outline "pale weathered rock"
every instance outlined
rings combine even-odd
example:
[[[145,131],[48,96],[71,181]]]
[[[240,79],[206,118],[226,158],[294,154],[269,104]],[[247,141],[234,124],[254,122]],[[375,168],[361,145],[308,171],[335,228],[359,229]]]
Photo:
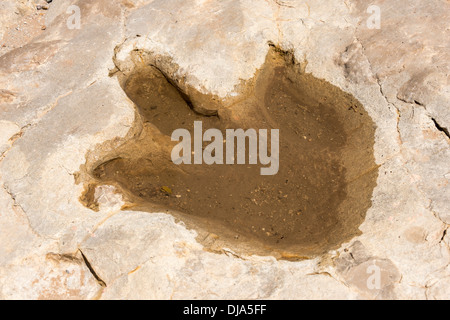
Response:
[[[370,1],[248,1],[125,1],[112,5],[106,0],[52,1],[47,14],[46,31],[31,42],[0,56],[0,286],[0,298],[146,299],[192,298],[371,299],[449,299],[450,259],[448,227],[450,220],[450,153],[448,131],[450,127],[448,72],[450,68],[449,49],[443,44],[448,37],[449,3],[436,0],[424,2],[417,0],[403,4],[389,0],[380,4],[381,29],[368,29]],[[379,169],[378,184],[373,193],[372,204],[361,227],[362,235],[325,256],[297,262],[279,261],[272,257],[238,256],[224,247],[223,253],[206,252],[196,239],[196,231],[188,229],[168,214],[120,211],[123,201],[111,186],[104,186],[95,191],[100,211],[89,210],[78,201],[84,186],[76,183],[74,175],[86,161],[86,153],[102,142],[127,135],[135,119],[134,107],[123,91],[117,78],[108,75],[119,70],[126,73],[140,63],[138,53],[152,60],[172,77],[203,92],[223,97],[237,95],[240,81],[251,79],[266,57],[270,43],[294,52],[297,61],[316,77],[323,78],[353,95],[362,103],[377,126],[374,153]],[[81,11],[81,28],[68,29],[69,5],[78,5]],[[9,24],[2,8],[0,24]],[[380,279],[371,278],[376,272],[380,270]]]
[[[34,1],[26,0],[19,0],[15,1],[4,1],[0,2],[0,10],[2,13],[0,17],[0,39],[2,39],[7,29],[12,26],[15,22],[25,15],[30,13],[34,8]]]

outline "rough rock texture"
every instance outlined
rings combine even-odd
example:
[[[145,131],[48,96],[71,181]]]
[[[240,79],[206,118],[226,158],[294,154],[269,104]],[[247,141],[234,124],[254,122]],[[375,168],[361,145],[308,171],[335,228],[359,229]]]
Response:
[[[449,34],[450,4],[443,0],[398,2],[393,0],[380,1],[381,29],[368,29],[366,22],[371,14],[366,11],[371,2],[364,0],[328,1],[264,0],[152,0],[125,0],[113,4],[105,0],[60,0],[52,2],[46,15],[46,30],[31,41],[0,55],[0,289],[0,298],[72,298],[76,299],[159,298],[242,298],[445,299],[450,298],[450,244],[448,229],[450,223],[449,74],[450,65]],[[271,257],[237,256],[225,248],[222,254],[205,251],[196,240],[196,231],[188,229],[168,214],[120,211],[121,199],[109,186],[96,191],[100,206],[98,213],[86,208],[78,201],[84,185],[75,183],[74,175],[85,161],[86,153],[100,143],[127,134],[134,120],[134,107],[121,88],[116,77],[109,77],[110,71],[129,70],[135,62],[130,57],[135,50],[171,59],[179,68],[171,75],[202,91],[223,97],[236,94],[235,89],[241,80],[250,79],[263,63],[268,49],[268,42],[294,52],[298,61],[307,63],[305,70],[351,93],[360,100],[376,124],[375,158],[379,166],[378,183],[365,221],[361,226],[362,235],[325,256],[297,262],[279,261]],[[77,4],[81,10],[81,29],[69,29],[67,7]],[[3,1],[0,22],[1,29],[13,23],[7,16],[13,5]],[[374,288],[367,284],[374,269],[380,271],[380,284]]]

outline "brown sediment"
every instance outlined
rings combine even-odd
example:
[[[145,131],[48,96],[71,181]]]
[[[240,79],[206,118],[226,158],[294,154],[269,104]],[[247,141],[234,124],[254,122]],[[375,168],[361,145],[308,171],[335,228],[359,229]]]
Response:
[[[239,253],[270,254],[282,259],[297,260],[321,254],[340,245],[360,233],[359,228],[371,203],[371,195],[376,184],[377,170],[373,155],[374,135],[374,124],[361,104],[354,97],[325,81],[306,74],[289,53],[271,48],[264,65],[252,80],[247,82],[240,96],[224,100],[180,86],[160,69],[145,63],[123,78],[123,88],[138,110],[136,123],[127,139],[107,142],[94,151],[97,161],[88,160],[82,175],[86,188],[81,200],[88,207],[96,209],[94,194],[95,187],[104,184],[116,185],[127,201],[127,207],[142,211],[157,212],[168,212],[199,233],[198,239],[208,250],[219,251],[226,246]],[[261,165],[175,164],[171,161],[171,150],[177,142],[171,142],[172,131],[181,128],[189,129],[193,138],[193,121],[202,121],[203,132],[210,128],[220,129],[225,134],[225,129],[280,129],[280,155],[279,170],[276,175],[264,176],[260,174]]]

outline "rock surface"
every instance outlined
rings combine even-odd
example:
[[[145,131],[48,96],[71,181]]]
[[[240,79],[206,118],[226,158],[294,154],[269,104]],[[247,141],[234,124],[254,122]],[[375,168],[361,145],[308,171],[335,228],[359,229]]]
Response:
[[[123,0],[113,5],[106,0],[52,1],[46,14],[46,31],[17,48],[1,52],[0,67],[0,298],[144,299],[218,298],[341,299],[449,299],[450,257],[448,226],[450,222],[450,150],[449,146],[450,110],[448,27],[450,3],[442,0],[400,2],[387,0],[380,3],[381,29],[368,29],[370,0],[323,1],[177,0]],[[293,52],[298,61],[307,63],[305,71],[326,80],[352,94],[362,103],[376,124],[375,158],[379,167],[378,184],[373,193],[372,204],[361,227],[362,234],[337,250],[315,259],[292,262],[257,256],[237,256],[225,248],[219,253],[206,252],[196,239],[196,231],[187,228],[168,214],[121,211],[121,200],[109,186],[97,191],[100,207],[98,213],[87,208],[78,201],[84,185],[75,183],[74,175],[86,161],[86,153],[102,142],[127,135],[135,116],[133,104],[124,93],[117,78],[109,76],[110,72],[130,70],[136,62],[131,57],[136,50],[156,56],[169,57],[179,68],[166,70],[200,91],[222,97],[235,95],[239,81],[250,79],[263,63],[268,50],[268,42]],[[67,22],[72,14],[68,9],[72,4],[80,7],[80,28],[70,29]],[[9,2],[2,2],[1,29],[15,23],[6,14],[16,7]]]

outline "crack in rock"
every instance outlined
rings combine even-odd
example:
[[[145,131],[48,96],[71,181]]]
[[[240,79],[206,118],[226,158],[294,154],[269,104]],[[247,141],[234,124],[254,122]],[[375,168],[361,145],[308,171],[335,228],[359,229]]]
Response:
[[[78,249],[86,266],[89,270],[93,276],[97,281],[101,287],[107,287],[106,283],[100,278],[93,268],[91,264],[84,254],[81,250],[82,249]]]

